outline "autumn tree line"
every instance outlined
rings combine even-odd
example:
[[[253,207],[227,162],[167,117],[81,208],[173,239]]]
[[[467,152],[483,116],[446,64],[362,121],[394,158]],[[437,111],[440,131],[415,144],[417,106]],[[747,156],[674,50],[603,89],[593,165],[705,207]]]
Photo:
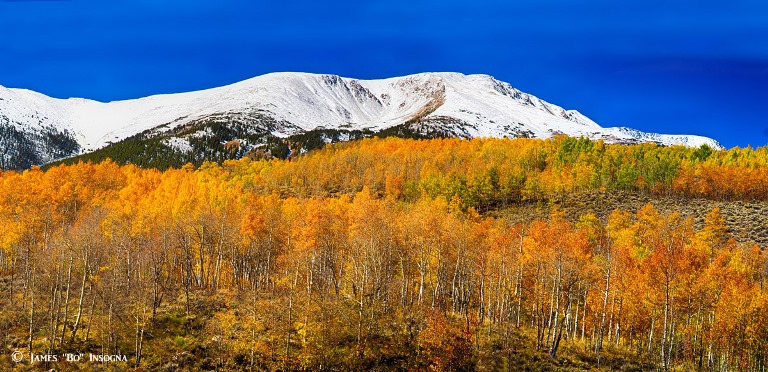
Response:
[[[556,362],[566,350],[577,350],[599,362],[601,357],[620,352],[659,369],[764,371],[768,365],[768,265],[761,246],[731,239],[721,212],[713,208],[700,228],[677,212],[662,213],[650,204],[637,211],[616,210],[603,220],[590,213],[571,217],[554,206],[548,218],[523,223],[499,211],[516,203],[587,190],[624,190],[726,200],[765,199],[768,195],[768,152],[765,148],[719,151],[650,145],[618,146],[580,139],[558,138],[553,140],[447,139],[424,140],[372,139],[330,146],[289,161],[231,161],[160,171],[106,161],[0,174],[0,320],[5,356],[15,349],[30,354],[77,352],[129,355],[129,362],[121,367],[244,370],[358,370],[375,368],[433,370],[515,370],[522,349]]]

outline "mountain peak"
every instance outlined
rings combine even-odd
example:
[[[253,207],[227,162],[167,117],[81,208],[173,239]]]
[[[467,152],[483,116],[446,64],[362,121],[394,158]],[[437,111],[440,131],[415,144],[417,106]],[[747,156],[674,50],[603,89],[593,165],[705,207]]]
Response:
[[[384,79],[365,80],[342,77],[338,75],[295,72],[280,72],[263,75],[225,86],[186,93],[156,95],[142,98],[104,103],[81,98],[55,99],[33,91],[0,87],[0,126],[43,140],[52,131],[71,138],[83,151],[91,151],[148,130],[169,130],[209,117],[225,122],[227,117],[252,118],[269,118],[268,132],[275,136],[283,137],[311,130],[318,127],[337,130],[362,130],[375,132],[398,126],[405,126],[416,132],[426,132],[459,137],[530,137],[547,138],[560,134],[585,137],[620,143],[654,142],[666,145],[682,144],[688,146],[707,144],[714,148],[722,148],[717,142],[706,137],[647,133],[624,128],[604,128],[575,110],[567,110],[519,90],[507,83],[485,74],[464,74],[453,72],[428,72]],[[62,155],[61,151],[48,152],[42,144],[36,161],[45,162]]]

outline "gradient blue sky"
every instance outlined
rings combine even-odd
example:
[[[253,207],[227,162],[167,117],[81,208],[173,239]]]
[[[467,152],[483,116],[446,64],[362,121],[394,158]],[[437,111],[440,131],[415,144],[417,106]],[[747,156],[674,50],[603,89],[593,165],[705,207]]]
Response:
[[[768,145],[768,3],[756,0],[702,1],[647,0],[640,2],[608,0],[467,1],[427,0],[354,1],[120,0],[0,0],[0,86],[29,88],[56,97],[84,97],[105,101],[209,88],[276,71],[298,71],[335,74],[364,79],[389,77],[428,71],[451,71],[489,74],[562,107],[580,111],[604,126],[626,126],[647,131],[706,135],[718,140],[725,146]]]

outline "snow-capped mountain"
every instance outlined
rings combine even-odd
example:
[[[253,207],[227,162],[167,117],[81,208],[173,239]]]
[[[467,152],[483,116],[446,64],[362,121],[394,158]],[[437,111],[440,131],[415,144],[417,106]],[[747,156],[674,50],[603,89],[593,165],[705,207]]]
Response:
[[[378,80],[359,80],[330,75],[299,73],[272,73],[218,88],[186,93],[162,95],[105,103],[80,98],[56,99],[29,90],[0,88],[0,135],[7,139],[0,143],[0,156],[5,166],[14,162],[9,154],[14,138],[26,137],[33,148],[28,163],[43,163],[80,152],[89,152],[149,130],[153,133],[160,134],[207,120],[225,124],[229,122],[250,126],[247,130],[283,137],[318,129],[359,130],[373,133],[401,125],[414,132],[463,137],[527,137],[548,138],[558,134],[602,139],[610,143],[654,142],[666,145],[698,146],[706,144],[714,148],[722,148],[716,141],[702,136],[646,133],[627,128],[604,128],[578,112],[551,104],[486,75],[465,75],[457,73],[428,73]],[[190,139],[173,137],[164,142],[175,148],[184,148]]]

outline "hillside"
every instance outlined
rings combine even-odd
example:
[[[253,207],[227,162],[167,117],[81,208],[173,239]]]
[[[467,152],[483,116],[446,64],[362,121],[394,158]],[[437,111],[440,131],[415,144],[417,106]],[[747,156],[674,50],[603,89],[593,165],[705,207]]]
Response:
[[[158,171],[108,161],[0,173],[0,329],[3,354],[21,356],[78,353],[117,356],[110,368],[158,370],[650,370],[765,370],[768,333],[768,261],[764,220],[768,195],[768,148],[719,150],[650,144],[613,145],[568,137],[549,139],[365,139],[326,146],[289,160],[242,159]],[[87,369],[95,364],[37,361],[29,369]],[[0,369],[13,368],[10,358],[0,358]]]
[[[678,195],[662,195],[644,192],[616,191],[589,191],[562,195],[549,199],[538,201],[519,202],[510,208],[492,212],[521,223],[528,222],[538,219],[546,219],[551,211],[551,205],[557,205],[565,211],[567,215],[574,219],[585,213],[593,213],[601,220],[606,220],[612,211],[619,209],[635,213],[648,204],[652,204],[662,213],[678,212],[684,217],[692,217],[695,228],[699,229],[704,226],[706,214],[716,208],[721,211],[726,229],[730,236],[740,242],[755,242],[763,249],[768,248],[768,225],[764,223],[768,218],[768,204],[765,200],[729,201],[712,200],[704,198],[695,198]]]

